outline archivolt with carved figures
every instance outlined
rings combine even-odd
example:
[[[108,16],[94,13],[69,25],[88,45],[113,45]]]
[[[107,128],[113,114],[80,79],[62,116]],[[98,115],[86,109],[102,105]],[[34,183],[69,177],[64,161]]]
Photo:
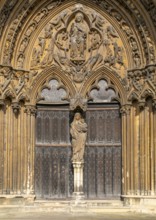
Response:
[[[93,0],[81,1],[72,0],[30,1],[25,0],[20,4],[15,0],[3,1],[2,5],[0,27],[1,46],[0,61],[0,126],[1,130],[0,141],[0,193],[7,197],[7,194],[29,196],[33,198],[35,193],[41,198],[66,198],[72,195],[73,187],[73,176],[70,159],[71,152],[70,138],[69,134],[64,134],[60,125],[65,124],[67,132],[72,119],[70,112],[81,109],[88,124],[88,136],[85,155],[86,164],[85,169],[84,188],[86,198],[123,197],[125,202],[132,202],[134,197],[140,200],[144,198],[155,198],[156,186],[155,164],[156,158],[156,79],[156,72],[155,47],[156,43],[155,32],[155,1],[114,0],[106,1]],[[53,126],[53,120],[56,121],[57,132]],[[60,145],[64,139],[65,146]],[[56,171],[60,173],[62,176],[57,176]],[[50,110],[44,111],[47,106]],[[52,179],[56,179],[52,185]],[[113,105],[113,109],[108,111]],[[103,129],[104,133],[100,133]]]

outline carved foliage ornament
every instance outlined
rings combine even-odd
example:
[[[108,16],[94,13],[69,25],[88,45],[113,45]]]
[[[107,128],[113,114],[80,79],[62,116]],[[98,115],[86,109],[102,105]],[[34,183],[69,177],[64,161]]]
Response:
[[[66,10],[62,12],[48,23],[46,27],[42,31],[39,36],[37,40],[33,49],[31,63],[31,69],[42,69],[48,66],[55,65],[59,66],[75,83],[80,83],[95,70],[95,69],[104,64],[110,67],[118,70],[122,75],[126,67],[126,59],[124,47],[118,34],[111,24],[93,10],[79,4],[74,7]],[[20,62],[18,63],[19,67],[21,67]]]

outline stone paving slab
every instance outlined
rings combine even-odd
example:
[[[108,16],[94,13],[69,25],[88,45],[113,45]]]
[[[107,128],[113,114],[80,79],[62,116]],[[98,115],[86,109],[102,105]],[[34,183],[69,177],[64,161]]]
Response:
[[[131,213],[121,213],[123,214],[116,213],[110,214],[112,213],[100,214],[89,214],[85,215],[84,213],[83,215],[76,213],[78,214],[71,214],[61,213],[61,214],[41,212],[36,213],[36,212],[32,213],[24,212],[18,213],[12,212],[14,213],[7,213],[1,212],[0,215],[0,219],[3,220],[156,220],[156,215],[139,214]]]

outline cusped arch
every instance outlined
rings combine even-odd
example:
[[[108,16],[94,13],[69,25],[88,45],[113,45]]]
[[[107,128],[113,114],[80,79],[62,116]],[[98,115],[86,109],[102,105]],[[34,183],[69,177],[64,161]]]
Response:
[[[47,88],[47,82],[51,80],[52,79],[58,79],[61,83],[62,84],[61,86],[62,88],[66,88],[68,92],[68,98],[73,97],[76,93],[76,88],[74,86],[65,74],[59,69],[55,67],[49,67],[42,71],[33,82],[31,85],[29,95],[31,102],[32,105],[36,105],[36,104],[38,101],[38,96],[42,89]]]
[[[116,98],[116,100],[121,104],[119,105],[123,105],[127,104],[128,100],[127,99],[127,92],[125,87],[122,82],[122,80],[118,75],[118,74],[113,71],[113,73],[109,68],[105,67],[102,67],[96,71],[93,75],[88,78],[88,79],[84,84],[81,90],[82,95],[87,98],[88,96],[88,92],[89,92],[95,87],[95,83],[102,79],[106,80],[108,83],[108,88],[113,89],[117,95]]]

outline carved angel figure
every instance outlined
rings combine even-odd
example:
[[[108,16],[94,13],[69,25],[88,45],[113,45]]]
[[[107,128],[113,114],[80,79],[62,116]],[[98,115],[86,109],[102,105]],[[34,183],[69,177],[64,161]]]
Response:
[[[72,160],[74,162],[83,162],[84,156],[84,152],[85,146],[87,135],[87,125],[79,112],[78,112],[76,113],[75,114],[74,119],[71,125],[70,134],[71,132],[72,140],[73,153]]]

